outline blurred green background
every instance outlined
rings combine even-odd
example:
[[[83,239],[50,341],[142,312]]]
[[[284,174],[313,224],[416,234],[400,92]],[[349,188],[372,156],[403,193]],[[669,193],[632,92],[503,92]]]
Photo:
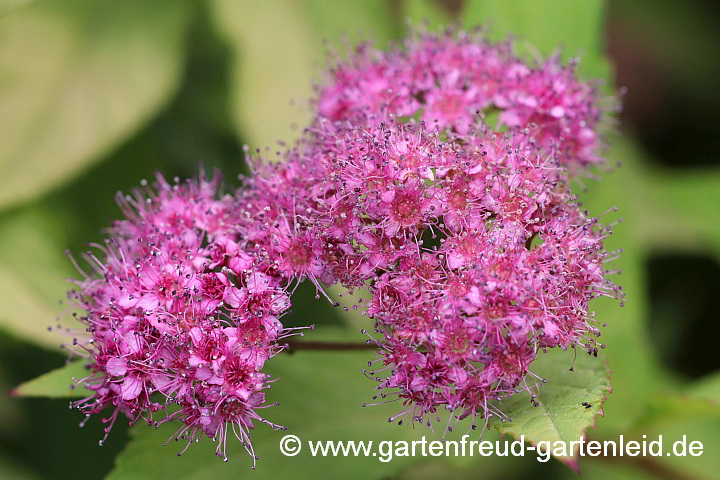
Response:
[[[711,0],[567,1],[374,0],[360,1],[283,0],[246,1],[132,0],[0,0],[0,387],[5,391],[65,362],[66,356],[57,348],[62,339],[47,329],[62,312],[61,300],[74,273],[62,251],[82,252],[120,212],[114,204],[114,192],[130,190],[158,170],[169,176],[195,176],[199,164],[222,171],[229,186],[244,169],[241,146],[280,148],[276,140],[292,141],[309,119],[310,80],[321,80],[325,48],[372,37],[380,48],[405,36],[407,18],[437,26],[452,23],[490,26],[492,38],[502,39],[512,32],[521,44],[528,41],[546,55],[563,43],[565,57],[581,55],[580,74],[585,77],[605,77],[609,86],[627,87],[619,130],[607,155],[613,170],[576,186],[594,215],[616,205],[619,211],[605,220],[625,219],[608,242],[608,249],[624,248],[616,280],[627,292],[627,303],[595,301],[594,310],[608,325],[603,334],[614,389],[590,439],[664,435],[704,441],[706,454],[697,458],[584,458],[579,465],[586,478],[718,478],[716,455],[720,448],[720,353],[720,319],[716,302],[720,297],[720,41],[720,6]],[[294,477],[299,478],[569,478],[576,475],[558,462],[538,463],[532,457],[475,459],[401,459],[385,464],[373,459],[284,458],[277,453],[278,432],[257,431],[258,471],[254,473],[240,451],[229,465],[213,457],[211,442],[202,442],[181,459],[160,444],[170,433],[134,432],[134,444],[125,425],[117,425],[103,448],[98,447],[102,426],[97,418],[79,429],[80,416],[63,400],[0,396],[0,479],[104,478],[182,478]],[[358,408],[375,386],[359,373],[370,353],[299,353],[277,361],[278,395],[287,401],[273,413],[300,438],[382,440],[420,436],[386,423],[387,410]],[[359,320],[309,296],[297,298],[290,323],[319,325],[316,338],[358,339]]]

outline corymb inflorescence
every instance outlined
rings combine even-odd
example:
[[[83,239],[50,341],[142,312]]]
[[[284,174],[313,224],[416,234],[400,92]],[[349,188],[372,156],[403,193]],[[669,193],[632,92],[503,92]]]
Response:
[[[128,196],[117,196],[126,218],[114,224],[104,245],[95,245],[84,257],[91,269],[76,281],[78,287],[69,294],[74,304],[85,312],[79,318],[86,326],[90,337],[74,340],[73,350],[88,358],[92,374],[81,381],[94,395],[71,404],[88,415],[108,411],[106,435],[122,413],[133,423],[142,422],[154,427],[173,420],[182,424],[171,438],[186,440],[189,445],[204,434],[218,442],[217,454],[225,458],[228,438],[235,435],[254,457],[249,433],[257,422],[283,428],[264,419],[259,412],[267,405],[264,392],[273,380],[262,371],[265,363],[283,348],[277,341],[293,333],[283,328],[280,319],[290,306],[289,296],[274,268],[246,253],[234,217],[233,196],[218,194],[218,177],[171,184],[159,175],[153,189],[145,185]]]
[[[572,180],[603,163],[604,136],[615,100],[603,98],[597,84],[577,79],[574,60],[564,65],[558,56],[530,64],[514,54],[512,43],[489,44],[480,34],[450,31],[437,34],[416,31],[404,44],[382,52],[365,43],[330,68],[312,100],[314,116],[299,142],[274,161],[245,153],[251,172],[234,193],[219,195],[217,179],[169,183],[160,175],[152,189],[147,185],[119,201],[126,218],[113,226],[106,243],[84,256],[91,267],[71,294],[90,336],[77,340],[74,350],[87,357],[92,373],[83,381],[95,394],[72,405],[91,415],[109,408],[108,431],[121,413],[154,426],[176,420],[182,424],[173,436],[192,442],[205,434],[219,443],[217,453],[226,458],[226,442],[233,433],[254,457],[249,432],[257,421],[281,429],[260,415],[272,378],[262,370],[266,362],[285,348],[282,340],[297,333],[280,323],[299,281],[311,280],[319,298],[330,285],[369,290],[370,298],[356,305],[371,319],[365,331],[378,354],[364,373],[378,382],[375,402],[396,401],[400,408],[390,421],[406,419],[431,426],[440,409],[453,412],[445,430],[467,417],[471,428],[495,418],[507,419],[496,401],[526,390],[533,396],[542,380],[531,372],[532,362],[547,348],[574,348],[597,356],[599,325],[589,307],[590,300],[602,296],[622,298],[622,290],[607,279],[606,263],[616,255],[605,250],[604,241],[612,229],[584,210],[571,188]]]

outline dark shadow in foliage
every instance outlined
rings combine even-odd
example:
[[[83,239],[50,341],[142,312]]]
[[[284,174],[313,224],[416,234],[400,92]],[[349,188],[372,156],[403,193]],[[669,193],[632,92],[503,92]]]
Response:
[[[656,162],[674,168],[720,166],[720,83],[716,80],[720,74],[720,58],[712,47],[720,40],[720,32],[716,27],[720,19],[720,2],[713,0],[674,0],[635,2],[612,0],[608,3],[606,31],[608,40],[608,53],[616,68],[618,86],[628,88],[623,101],[622,123],[631,127],[641,144]],[[673,16],[674,11],[682,13]]]
[[[657,347],[657,356],[667,367],[687,377],[697,378],[720,369],[720,357],[717,353],[717,340],[720,336],[720,326],[717,303],[720,298],[720,264],[711,257],[689,254],[657,254],[650,257],[647,268],[650,302],[650,334]]]

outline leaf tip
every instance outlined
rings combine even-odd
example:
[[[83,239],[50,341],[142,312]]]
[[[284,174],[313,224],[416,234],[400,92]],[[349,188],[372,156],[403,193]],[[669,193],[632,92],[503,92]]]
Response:
[[[561,462],[565,465],[576,474],[579,475],[581,474],[579,463],[579,459],[576,454],[579,453],[579,449],[576,448],[576,452],[573,452],[573,456],[561,457],[555,457]]]

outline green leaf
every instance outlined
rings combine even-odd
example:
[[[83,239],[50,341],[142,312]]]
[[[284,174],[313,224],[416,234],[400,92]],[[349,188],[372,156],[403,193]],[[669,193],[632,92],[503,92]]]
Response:
[[[389,462],[382,462],[376,457],[323,457],[310,455],[308,445],[304,444],[300,453],[294,457],[285,457],[279,451],[279,441],[287,434],[297,435],[303,442],[336,440],[375,441],[420,440],[424,434],[430,441],[441,436],[422,426],[388,424],[388,418],[402,411],[403,407],[399,402],[366,407],[360,405],[365,401],[369,402],[377,383],[363,376],[360,371],[376,355],[372,352],[322,352],[300,351],[293,354],[281,354],[266,363],[266,370],[279,378],[266,393],[267,403],[279,401],[280,405],[260,412],[269,420],[287,427],[288,431],[273,431],[260,423],[252,433],[253,445],[258,458],[256,472],[250,472],[251,460],[235,438],[228,441],[229,465],[214,455],[215,445],[207,437],[191,447],[180,459],[174,455],[185,447],[184,441],[163,448],[163,443],[179,425],[166,425],[157,431],[138,425],[132,429],[134,439],[118,458],[110,479],[148,479],[160,476],[180,480],[212,478],[216,480],[235,479],[246,473],[256,479],[273,478],[320,479],[363,479],[386,478],[413,462],[422,461],[422,457],[395,457]],[[360,334],[326,328],[307,335],[312,341],[318,338],[361,342],[365,337]],[[435,431],[442,431],[442,427],[436,427]]]
[[[662,435],[664,452],[672,452],[673,445],[677,442],[685,443],[686,447],[691,442],[700,442],[703,446],[703,454],[699,456],[691,456],[686,452],[685,456],[666,455],[655,457],[644,457],[652,463],[656,464],[655,471],[664,470],[667,474],[666,478],[684,478],[702,480],[713,480],[718,478],[718,464],[716,452],[720,449],[720,419],[717,415],[708,417],[704,416],[691,415],[686,417],[678,417],[673,421],[664,421],[652,426],[644,427],[636,433],[636,438],[641,439],[642,435],[646,435],[648,440],[656,440]],[[678,446],[678,451],[683,447]]]
[[[25,5],[36,0],[0,0],[0,15],[4,15],[17,8]]]
[[[373,41],[376,47],[386,49],[390,40],[397,40],[401,38],[403,17],[384,0],[363,0],[347,2],[328,2],[324,0],[305,0],[309,21],[316,41],[330,40],[330,48],[340,49],[341,45],[332,43],[332,39],[340,39],[344,37],[353,45],[360,41]],[[313,60],[321,62],[325,60],[322,48],[316,45]]]
[[[93,394],[81,385],[75,387],[75,379],[80,380],[88,376],[89,372],[85,367],[86,361],[83,359],[79,359],[44,374],[17,387],[10,392],[10,396],[25,397],[75,398],[84,398]]]
[[[688,171],[679,171],[657,168],[645,170],[647,189],[653,193],[640,206],[644,212],[644,235],[642,239],[645,243],[656,248],[671,249],[684,249],[709,253],[720,259],[720,222],[710,220],[716,218],[720,201],[720,169],[716,168],[693,169]]]
[[[704,379],[684,385],[677,393],[658,390],[647,400],[644,410],[630,429],[620,431],[624,436],[625,440],[656,441],[662,437],[662,456],[644,456],[641,461],[626,457],[618,457],[619,462],[596,461],[589,460],[588,468],[583,470],[583,476],[590,478],[615,478],[607,474],[617,471],[618,467],[632,467],[636,469],[632,478],[636,478],[639,470],[647,472],[663,472],[666,478],[713,479],[717,477],[717,459],[711,454],[720,448],[720,406],[718,402],[720,387],[720,375],[714,374]],[[692,442],[701,442],[703,446],[703,454],[699,456],[681,456],[669,455],[676,441],[688,445]],[[620,440],[618,432],[603,436],[603,440]]]
[[[273,0],[260,2],[227,0],[216,0],[211,3],[214,17],[220,32],[231,47],[233,59],[232,70],[231,104],[235,123],[238,130],[255,147],[273,146],[278,139],[289,140],[298,135],[298,130],[291,127],[292,122],[304,128],[309,119],[309,109],[291,105],[291,99],[301,102],[310,97],[310,81],[313,72],[311,61],[316,40],[310,32],[299,2]]]
[[[233,80],[232,101],[233,115],[238,132],[254,147],[273,146],[278,139],[289,143],[295,140],[312,116],[307,104],[312,94],[311,81],[320,77],[323,60],[323,38],[338,38],[342,32],[351,39],[376,37],[380,47],[387,43],[387,38],[394,38],[395,26],[388,18],[390,14],[387,2],[375,0],[344,2],[328,2],[316,0],[267,0],[261,1],[213,0],[212,4],[215,22],[233,51]],[[334,48],[341,49],[340,45],[331,44]]]
[[[621,270],[621,274],[613,277],[613,281],[624,287],[627,297],[624,308],[619,308],[618,302],[610,299],[597,299],[590,304],[600,321],[609,323],[603,331],[602,341],[609,346],[604,353],[613,372],[614,393],[606,405],[606,419],[599,428],[600,435],[608,437],[633,427],[636,421],[646,414],[646,407],[655,397],[664,398],[671,392],[687,396],[686,388],[680,380],[664,369],[658,357],[660,353],[650,340],[646,269],[647,257],[655,251],[697,251],[720,255],[720,231],[716,222],[707,220],[713,217],[720,184],[718,169],[688,172],[667,171],[650,163],[630,138],[612,138],[613,147],[607,155],[611,163],[622,162],[621,167],[603,177],[600,183],[592,183],[581,197],[591,214],[597,215],[614,205],[618,210],[600,219],[605,224],[623,218],[625,222],[613,228],[613,235],[605,240],[606,250],[625,249],[620,258],[608,264],[608,268]]]
[[[685,386],[679,393],[669,392],[663,392],[652,396],[648,401],[644,412],[637,420],[633,430],[643,433],[650,427],[657,428],[665,423],[677,421],[684,422],[700,419],[711,421],[720,419],[720,374],[717,373]]]
[[[687,389],[687,393],[694,398],[703,398],[713,400],[716,402],[720,402],[720,372],[716,372],[696,381]]]
[[[0,209],[37,197],[76,175],[131,134],[165,104],[176,88],[182,67],[184,34],[189,12],[189,2],[172,0],[149,2],[138,0],[119,2],[108,0],[80,0],[60,2],[38,0],[20,8],[16,7],[0,18],[0,165],[3,174],[0,183]]]
[[[73,227],[61,211],[38,207],[12,211],[0,216],[0,306],[0,324],[11,333],[28,341],[50,348],[58,348],[61,343],[70,343],[70,337],[50,328],[57,325],[79,327],[79,323],[70,321],[69,312],[63,313],[66,307],[58,303],[72,286],[65,279],[78,275],[73,269],[69,260],[63,255],[65,240],[64,229]]]
[[[570,368],[573,364],[573,352],[553,351],[540,357],[531,365],[531,371],[548,381],[539,388],[536,399],[538,406],[532,406],[529,393],[519,393],[499,403],[497,407],[513,420],[508,422],[495,421],[494,426],[502,434],[509,434],[516,438],[523,436],[525,440],[535,445],[542,441],[553,442],[565,442],[567,455],[558,455],[557,458],[577,471],[577,456],[570,453],[571,441],[578,441],[583,437],[590,426],[594,426],[596,414],[603,415],[603,404],[611,390],[610,381],[610,372],[603,360],[591,357],[579,351],[572,372]],[[589,409],[582,403],[591,404]],[[579,449],[579,444],[571,446]]]
[[[427,21],[433,27],[448,26],[453,20],[449,12],[442,7],[442,2],[435,0],[415,0],[406,3],[406,16],[412,21],[414,25],[420,25]]]
[[[464,27],[488,26],[490,30],[490,38],[494,40],[503,40],[511,35],[518,40],[517,47],[522,52],[532,57],[538,53],[545,57],[556,51],[559,46],[563,46],[565,56],[581,56],[580,71],[585,75],[603,78],[607,78],[609,71],[609,65],[602,54],[603,46],[603,10],[604,2],[600,0],[554,0],[538,2],[533,0],[485,0],[474,2],[467,2],[462,17]],[[526,40],[530,45],[522,45]]]
[[[664,169],[650,162],[630,138],[613,138],[613,147],[607,155],[611,162],[622,162],[621,166],[581,195],[591,213],[596,215],[614,204],[619,210],[603,218],[604,224],[624,217],[624,223],[613,228],[613,235],[606,240],[606,249],[625,248],[620,258],[610,264],[623,272],[613,280],[624,287],[627,297],[625,308],[618,308],[616,300],[598,299],[591,304],[600,320],[609,323],[603,331],[602,341],[609,346],[603,351],[613,372],[613,394],[604,406],[605,420],[599,424],[595,435],[601,439],[618,439],[620,433],[633,434],[639,439],[645,434],[651,441],[664,434],[666,452],[671,443],[686,434],[689,440],[704,441],[706,454],[701,457],[645,457],[643,462],[611,462],[589,459],[585,473],[590,478],[635,478],[639,468],[665,472],[669,476],[681,474],[690,478],[714,478],[717,472],[706,452],[716,450],[720,444],[717,397],[720,390],[720,376],[713,375],[693,384],[684,383],[664,369],[659,361],[659,352],[649,340],[649,319],[645,268],[648,255],[654,251],[699,251],[718,255],[720,238],[717,222],[708,221],[716,216],[717,193],[720,189],[720,175],[717,169],[682,171]]]
[[[631,428],[638,416],[642,415],[647,401],[660,386],[666,389],[671,383],[657,360],[647,327],[648,317],[647,281],[644,271],[648,251],[639,240],[643,235],[643,218],[637,204],[648,194],[635,150],[627,144],[627,139],[613,138],[613,147],[608,154],[609,163],[622,162],[622,167],[602,177],[601,182],[588,185],[588,191],[581,192],[578,184],[573,186],[592,215],[598,215],[615,205],[618,211],[610,213],[600,220],[606,224],[617,221],[622,218],[624,222],[614,227],[612,235],[605,240],[605,248],[609,251],[624,249],[619,258],[607,264],[607,268],[620,270],[622,274],[611,276],[613,282],[623,287],[627,298],[623,308],[617,300],[605,298],[593,300],[590,305],[598,320],[608,324],[602,331],[602,342],[608,346],[603,352],[613,373],[613,394],[605,406],[606,419],[598,428],[600,435],[608,437]]]
[[[695,418],[716,419],[720,419],[720,405],[715,401],[707,399],[695,398],[674,394],[667,394],[667,393],[653,398],[648,405],[645,414],[638,419],[635,427],[637,431],[642,431],[643,428],[649,425],[657,425],[678,418],[685,420],[689,420]]]

